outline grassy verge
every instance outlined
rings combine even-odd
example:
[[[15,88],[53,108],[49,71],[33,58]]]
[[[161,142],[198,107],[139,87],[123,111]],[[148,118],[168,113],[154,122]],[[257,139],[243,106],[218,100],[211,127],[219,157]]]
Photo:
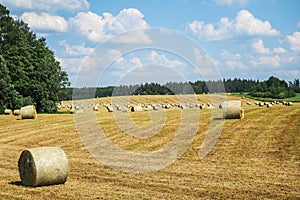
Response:
[[[281,99],[267,98],[252,97],[251,95],[247,95],[249,94],[245,92],[243,93],[230,93],[230,95],[244,97],[253,99],[259,101],[267,102],[267,101],[271,102],[269,101],[278,101],[280,102],[285,101],[296,102],[300,102],[300,93],[296,93],[296,96],[294,97]]]

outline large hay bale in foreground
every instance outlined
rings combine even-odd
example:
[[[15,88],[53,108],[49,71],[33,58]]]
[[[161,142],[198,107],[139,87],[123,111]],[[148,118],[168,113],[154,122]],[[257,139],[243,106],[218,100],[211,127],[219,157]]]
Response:
[[[4,114],[9,115],[13,114],[12,113],[12,110],[10,109],[5,109],[4,112]]]
[[[225,101],[222,106],[223,110],[223,117],[226,119],[243,119],[244,117],[244,111],[241,106],[241,101],[237,100],[234,100],[230,101]]]
[[[57,147],[40,147],[36,148],[28,149],[22,152],[18,161],[19,172],[22,184],[26,186],[40,186],[45,185],[60,184],[64,183],[67,179],[68,171],[68,161],[66,156],[64,152],[61,148]]]
[[[20,112],[22,120],[23,119],[33,119],[37,118],[37,116],[36,109],[34,105],[28,105],[30,106],[21,107]]]

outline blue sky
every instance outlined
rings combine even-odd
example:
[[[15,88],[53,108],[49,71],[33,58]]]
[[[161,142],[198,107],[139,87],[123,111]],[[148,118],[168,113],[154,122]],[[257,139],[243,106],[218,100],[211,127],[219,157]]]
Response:
[[[89,69],[88,63],[93,59],[88,59],[95,48],[101,48],[101,44],[114,37],[118,37],[128,31],[144,28],[155,28],[168,29],[193,41],[203,48],[203,53],[207,53],[216,67],[220,78],[240,78],[264,80],[273,75],[291,82],[300,76],[300,1],[296,0],[194,0],[149,0],[145,1],[129,0],[35,0],[0,0],[0,2],[10,10],[12,15],[26,22],[39,37],[45,37],[49,48],[54,51],[56,59],[60,61],[63,69],[68,72],[72,85],[84,86],[93,84],[79,81],[78,74]],[[194,69],[188,66],[188,62],[170,51],[163,51],[149,48],[125,54],[120,49],[108,50],[119,58],[106,68],[107,77],[102,78],[103,74],[97,76],[99,86],[114,85],[121,83],[127,84],[140,83],[145,77],[144,81],[157,82],[185,80],[192,81],[203,78],[201,73],[195,77]],[[95,68],[85,75],[88,81],[96,73]],[[147,35],[142,33],[134,39],[139,39],[145,42]],[[174,47],[180,45],[182,41],[174,42]],[[127,44],[123,42],[117,48],[123,48]],[[101,61],[97,60],[99,66]]]

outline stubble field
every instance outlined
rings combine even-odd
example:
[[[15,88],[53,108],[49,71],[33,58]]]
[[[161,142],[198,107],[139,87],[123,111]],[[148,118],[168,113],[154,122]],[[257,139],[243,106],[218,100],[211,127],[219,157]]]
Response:
[[[208,129],[211,116],[211,109],[199,109],[200,121],[196,136],[187,151],[177,160],[165,168],[155,171],[144,173],[128,173],[116,170],[106,166],[90,155],[77,133],[73,115],[69,114],[39,114],[36,120],[21,120],[15,116],[0,115],[0,199],[200,199],[243,199],[247,198],[294,199],[300,199],[300,103],[296,103],[292,106],[275,105],[271,108],[256,106],[251,99],[242,99],[242,104],[245,111],[245,119],[226,120],[219,140],[211,152],[205,158],[199,158],[199,151]],[[20,181],[17,162],[21,153],[24,149],[41,146],[57,146],[62,148],[67,155],[69,163],[69,175],[65,184],[31,188],[23,186]],[[181,118],[181,112],[179,108],[172,108],[165,111],[167,117],[165,125],[161,132],[147,139],[138,139],[127,135],[118,128],[114,120],[113,113],[108,113],[102,105],[96,115],[99,123],[107,136],[114,144],[120,148],[135,152],[149,152],[157,150],[170,142],[174,136]],[[136,96],[131,98],[132,102],[159,103],[166,102],[173,103],[177,102],[174,96]],[[147,125],[149,121],[149,111],[129,113],[132,120],[140,126]],[[198,95],[199,103],[210,102],[210,95]],[[101,104],[110,102],[108,98],[96,99]],[[231,99],[238,99],[238,97],[227,97]],[[253,104],[247,106],[246,101]]]

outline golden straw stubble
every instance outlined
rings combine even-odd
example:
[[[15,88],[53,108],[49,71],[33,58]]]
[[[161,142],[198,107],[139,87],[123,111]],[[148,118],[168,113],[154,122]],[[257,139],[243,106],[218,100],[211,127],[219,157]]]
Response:
[[[65,183],[67,179],[68,173],[68,163],[67,156],[61,148],[57,147],[38,147],[35,148],[24,150],[21,154],[18,162],[19,172],[22,184],[26,186],[39,186]]]

